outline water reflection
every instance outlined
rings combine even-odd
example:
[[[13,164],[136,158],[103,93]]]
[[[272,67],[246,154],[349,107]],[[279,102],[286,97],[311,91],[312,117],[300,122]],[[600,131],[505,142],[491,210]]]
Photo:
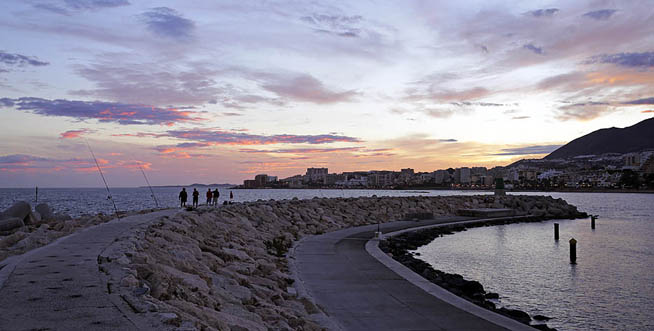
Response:
[[[553,240],[553,221],[477,228],[436,239],[428,245],[420,248],[421,258],[443,271],[462,274],[466,278],[480,281],[488,291],[500,293],[502,305],[527,311],[532,315],[537,314],[554,317],[547,325],[565,330],[654,330],[654,240],[654,195],[636,194],[579,194],[565,193],[565,199],[590,213],[600,214],[595,230],[591,230],[590,219],[576,220],[556,220],[560,225],[560,241]],[[570,264],[569,241],[573,236],[577,241],[577,264]]]

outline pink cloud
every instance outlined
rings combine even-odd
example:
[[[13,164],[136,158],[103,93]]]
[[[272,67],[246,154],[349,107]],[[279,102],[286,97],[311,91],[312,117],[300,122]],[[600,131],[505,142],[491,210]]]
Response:
[[[240,149],[239,152],[248,153],[256,153],[254,154],[263,153],[289,154],[313,154],[330,153],[347,152],[360,151],[362,147],[344,147],[342,148],[307,148],[285,149],[268,150],[246,149]]]
[[[71,130],[64,132],[60,134],[60,138],[65,139],[80,138],[82,135],[93,132],[95,131],[88,129],[84,128],[84,129],[75,130]]]

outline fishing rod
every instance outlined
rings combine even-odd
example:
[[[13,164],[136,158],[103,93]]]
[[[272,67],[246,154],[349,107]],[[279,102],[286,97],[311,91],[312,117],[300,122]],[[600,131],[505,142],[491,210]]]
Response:
[[[156,207],[159,208],[158,202],[153,190],[145,173],[139,161],[137,161],[138,163],[139,168],[141,171],[149,188],[151,192],[151,196],[154,200]]]
[[[88,142],[88,140],[85,140],[85,141],[90,152],[95,162],[97,168],[100,174],[106,188],[108,195],[108,199],[111,200],[116,214],[117,218],[120,219],[120,216],[114,200],[113,199],[111,195],[110,190],[107,184],[106,180],[104,176],[97,160]]]

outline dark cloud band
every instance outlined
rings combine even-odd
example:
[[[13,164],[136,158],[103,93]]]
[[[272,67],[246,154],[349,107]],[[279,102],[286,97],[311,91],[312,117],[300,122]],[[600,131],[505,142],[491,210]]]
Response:
[[[28,65],[33,66],[45,66],[50,64],[49,62],[38,60],[37,58],[29,56],[1,51],[0,52],[0,62],[6,65],[17,66],[24,66]]]
[[[188,111],[182,111],[172,108],[161,108],[145,105],[117,103],[113,102],[68,100],[62,99],[52,100],[30,97],[24,97],[15,99],[5,98],[0,99],[0,107],[9,108],[14,108],[18,110],[31,112],[37,114],[47,116],[57,116],[68,117],[80,120],[93,119],[103,122],[113,122],[124,125],[148,124],[153,125],[171,125],[178,122],[185,122],[199,120],[192,116],[196,113]]]
[[[161,36],[179,40],[183,40],[190,39],[195,26],[194,22],[185,18],[175,10],[167,7],[156,7],[140,15],[150,31]]]
[[[587,64],[593,64],[597,63],[606,64],[613,64],[625,67],[640,67],[644,68],[649,67],[654,67],[654,52],[643,52],[639,53],[637,52],[627,53],[605,54],[597,55],[590,58],[583,63]]]
[[[602,10],[597,10],[588,12],[582,15],[585,17],[597,20],[607,20],[618,10],[614,9],[600,9]]]
[[[530,146],[515,148],[509,148],[501,149],[501,153],[492,154],[495,155],[501,156],[520,155],[543,154],[548,154],[560,147],[562,145],[533,145],[535,146]]]

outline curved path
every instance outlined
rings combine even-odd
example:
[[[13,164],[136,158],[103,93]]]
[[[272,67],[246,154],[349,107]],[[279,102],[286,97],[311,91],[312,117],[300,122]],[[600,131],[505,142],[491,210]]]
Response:
[[[445,290],[432,284],[438,290],[428,293],[423,286],[418,286],[398,274],[404,273],[397,268],[391,269],[367,252],[365,246],[376,230],[378,225],[370,225],[346,229],[307,238],[299,242],[293,250],[293,267],[298,282],[297,286],[300,294],[310,296],[328,317],[321,321],[331,329],[356,330],[500,330],[514,329],[535,330],[527,326],[486,310],[476,314],[460,308],[455,307],[445,295],[443,300],[429,293]],[[444,217],[431,220],[389,222],[381,225],[382,233],[388,233],[406,229],[443,223],[473,221],[469,217]],[[492,320],[498,321],[501,326],[479,316],[490,316],[484,314],[490,314]],[[421,277],[409,271],[414,276]],[[458,306],[465,307],[465,303]]]
[[[135,319],[129,307],[121,300],[109,294],[106,286],[101,277],[97,260],[102,251],[123,233],[137,226],[154,220],[162,216],[171,216],[178,211],[169,209],[147,214],[133,215],[94,226],[61,238],[50,244],[18,256],[8,258],[0,263],[0,330],[132,330],[143,329]]]

